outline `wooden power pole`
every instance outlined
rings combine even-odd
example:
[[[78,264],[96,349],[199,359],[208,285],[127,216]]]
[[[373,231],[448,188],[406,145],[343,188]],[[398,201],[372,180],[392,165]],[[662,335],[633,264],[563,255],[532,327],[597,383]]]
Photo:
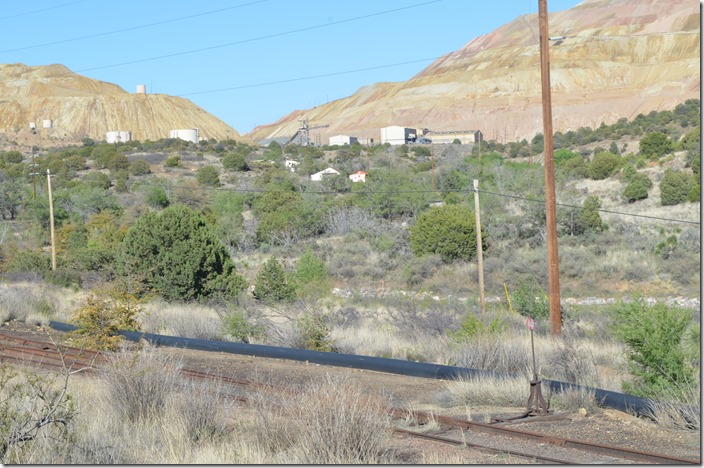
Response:
[[[482,239],[480,219],[479,194],[478,187],[478,180],[474,178],[473,183],[474,191],[475,213],[476,226],[477,248],[478,270],[479,289],[480,301],[480,311],[481,315],[484,315],[486,311],[484,291],[483,262],[483,254]]]
[[[556,203],[554,169],[552,113],[550,78],[549,44],[548,27],[547,0],[538,0],[539,6],[540,52],[541,66],[542,101],[543,117],[545,191],[546,201],[546,216],[548,271],[550,314],[550,332],[552,337],[561,336],[560,286],[556,218]]]
[[[47,170],[47,174],[48,194],[49,198],[50,218],[51,251],[52,269],[54,272],[56,269],[56,254],[55,231],[54,222],[53,203],[53,199],[51,185],[51,177],[49,168]]]

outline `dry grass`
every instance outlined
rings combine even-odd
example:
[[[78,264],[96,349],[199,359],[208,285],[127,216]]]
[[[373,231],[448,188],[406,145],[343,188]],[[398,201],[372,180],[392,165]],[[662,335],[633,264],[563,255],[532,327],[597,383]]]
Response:
[[[445,383],[443,390],[438,395],[438,401],[447,406],[457,406],[469,408],[479,406],[495,406],[512,407],[516,406],[520,407],[525,405],[530,394],[530,388],[528,378],[517,377],[497,378],[481,376],[472,378],[462,377]]]
[[[696,385],[676,389],[660,401],[653,401],[648,413],[651,418],[656,421],[658,425],[672,429],[700,433],[701,429],[701,389],[700,378],[697,376]]]
[[[145,305],[138,319],[144,332],[191,338],[214,340],[222,338],[223,334],[221,317],[215,309],[203,305],[193,304],[168,303],[161,300],[154,300]]]
[[[40,324],[46,326],[50,320],[66,321],[79,306],[85,295],[71,290],[43,283],[0,283],[0,323],[11,320],[15,320],[29,324]]]
[[[286,399],[282,399],[276,404],[260,400],[258,407],[259,422],[256,433],[257,445],[271,452],[271,463],[315,464],[367,464],[391,461],[386,451],[391,434],[388,398],[371,394],[365,389],[348,379],[338,379],[328,376],[318,382],[312,383],[301,392]]]

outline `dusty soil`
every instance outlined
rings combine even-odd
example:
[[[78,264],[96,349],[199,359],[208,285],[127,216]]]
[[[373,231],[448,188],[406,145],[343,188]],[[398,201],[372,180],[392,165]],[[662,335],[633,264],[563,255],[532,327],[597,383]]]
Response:
[[[301,386],[327,375],[345,377],[374,393],[390,396],[392,405],[467,419],[466,408],[441,406],[437,397],[447,383],[444,381],[313,364],[306,362],[162,347],[160,351],[181,359],[185,368],[240,379],[246,379],[291,387]],[[647,420],[609,409],[602,409],[592,414],[564,413],[557,419],[529,418],[526,422],[514,423],[511,427],[533,432],[663,454],[701,461],[700,434],[664,429]],[[526,463],[526,460],[510,456],[483,453],[473,449],[454,447],[395,435],[393,445],[396,458],[408,463],[446,464],[451,463]],[[467,442],[484,443],[509,450],[521,451],[530,445],[495,436],[471,433],[445,432],[442,437],[466,438]],[[62,334],[54,330],[46,330],[16,322],[2,324],[1,331],[36,339],[47,339],[47,333],[61,340]],[[492,417],[516,416],[524,412],[525,408],[485,407],[475,405],[472,409],[471,420],[487,423]],[[532,444],[538,455],[558,457],[574,457],[558,447]],[[613,462],[607,458],[585,458],[579,463],[606,463]],[[408,424],[400,423],[400,427],[408,428]],[[526,387],[526,401],[530,394]]]

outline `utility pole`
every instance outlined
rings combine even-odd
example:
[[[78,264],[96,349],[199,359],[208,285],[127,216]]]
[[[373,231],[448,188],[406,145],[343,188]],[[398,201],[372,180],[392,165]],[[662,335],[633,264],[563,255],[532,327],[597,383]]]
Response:
[[[547,0],[538,0],[539,6],[540,51],[541,67],[542,99],[544,138],[544,167],[545,179],[547,246],[550,313],[550,332],[552,337],[561,336],[560,280],[559,273],[556,216],[556,203],[554,169],[552,113],[550,78],[549,44],[548,27]]]
[[[480,303],[480,312],[483,317],[486,311],[484,291],[483,262],[483,254],[482,239],[480,219],[479,197],[478,180],[474,178],[473,182],[474,192],[475,214],[476,227],[477,247],[478,271]]]
[[[35,172],[36,168],[35,161],[35,145],[31,145],[32,161],[32,167],[31,171],[33,188],[33,201],[36,202],[36,177],[37,173]],[[30,124],[30,129],[33,135],[37,135],[37,131],[36,126],[33,121]]]
[[[431,149],[431,159],[432,179],[432,188],[434,192],[436,190],[435,175],[434,151],[434,149],[431,144],[430,151]]]
[[[49,200],[50,216],[50,223],[51,245],[51,250],[52,270],[55,271],[56,269],[56,256],[55,233],[54,221],[53,204],[53,199],[51,185],[51,178],[50,171],[51,170],[47,169],[47,179]]]

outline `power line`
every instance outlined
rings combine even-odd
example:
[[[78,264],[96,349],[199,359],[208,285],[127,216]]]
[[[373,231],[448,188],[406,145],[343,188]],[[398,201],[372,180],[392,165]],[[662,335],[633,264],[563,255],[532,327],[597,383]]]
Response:
[[[77,72],[83,72],[117,67],[161,59],[186,55],[237,45],[259,41],[267,39],[289,35],[312,30],[319,29],[360,20],[388,14],[441,2],[444,0],[433,0],[425,2],[360,16],[332,22],[276,33],[243,40],[196,49],[147,58],[90,68],[79,70]]]
[[[31,49],[66,43],[88,39],[142,29],[154,26],[190,19],[197,17],[209,15],[229,10],[236,9],[270,1],[268,0],[258,0],[248,3],[219,9],[171,19],[122,29],[110,31],[84,36],[68,39],[55,41],[36,45],[4,50],[0,51],[0,53],[5,53]]]
[[[436,60],[442,57],[432,57],[428,58],[390,64],[363,68],[351,70],[321,74],[304,77],[293,78],[268,82],[237,86],[212,90],[178,94],[174,95],[180,97],[221,92],[271,85],[320,78],[366,71],[405,65]]]
[[[597,209],[597,211],[601,212],[626,216],[638,217],[659,220],[663,221],[683,223],[695,225],[699,225],[702,223],[693,221],[645,215],[602,209]],[[503,197],[523,200],[531,202],[541,203],[545,203],[545,200],[536,199],[513,195],[497,193],[483,190],[479,193],[483,193]],[[585,208],[581,206],[559,203],[555,204],[562,207],[584,210]]]
[[[369,195],[397,195],[410,194],[447,193],[459,193],[466,194],[473,193],[474,189],[440,190],[394,190],[372,191],[354,191],[345,192],[333,190],[302,190],[294,193],[325,195],[337,195],[341,194],[371,196]],[[205,191],[261,194],[274,193],[287,193],[292,191],[283,189],[279,190],[248,188],[210,187],[168,184],[169,188],[197,189]],[[695,225],[700,225],[700,222],[646,215],[602,209],[597,209],[596,211],[624,216],[628,216]],[[515,199],[544,204],[545,200],[530,198],[518,195],[492,192],[480,189],[479,193]],[[586,209],[583,206],[573,205],[562,203],[556,203],[557,206],[582,210]],[[152,183],[146,183],[140,181],[138,186],[155,187],[162,187],[163,189],[164,184]]]
[[[84,2],[88,0],[79,0],[72,2],[63,4],[32,11],[12,15],[4,17],[0,17],[0,21],[3,20],[10,19],[22,16],[25,16],[46,11],[50,10],[64,7]]]

